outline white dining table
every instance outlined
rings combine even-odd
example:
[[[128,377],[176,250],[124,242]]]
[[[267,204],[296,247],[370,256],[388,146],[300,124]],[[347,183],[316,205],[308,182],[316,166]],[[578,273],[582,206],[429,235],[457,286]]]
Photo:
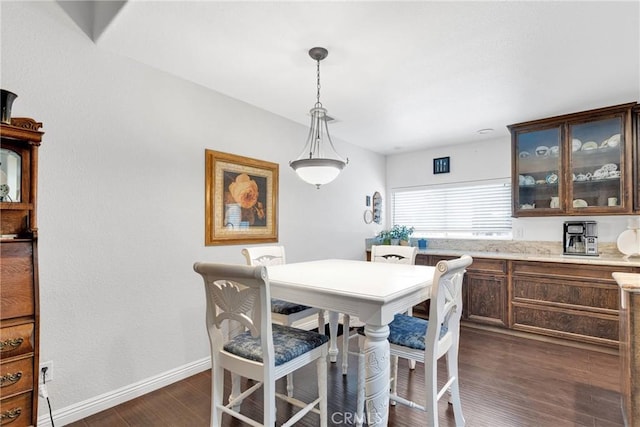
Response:
[[[270,285],[271,297],[328,310],[334,313],[345,313],[359,318],[365,325],[366,338],[364,342],[365,364],[365,396],[369,426],[386,426],[388,421],[389,390],[390,380],[390,359],[388,338],[389,332],[388,324],[393,320],[395,314],[402,312],[429,298],[435,268],[428,266],[379,263],[351,260],[330,259],[324,260],[286,264],[267,267]]]

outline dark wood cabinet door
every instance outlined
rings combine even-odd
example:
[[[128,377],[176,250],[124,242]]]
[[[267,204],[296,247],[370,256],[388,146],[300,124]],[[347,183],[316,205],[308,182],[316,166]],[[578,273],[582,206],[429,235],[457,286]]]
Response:
[[[503,327],[507,327],[507,282],[504,276],[467,272],[463,288],[466,292],[465,304],[463,310],[464,318],[473,322],[486,324]]]

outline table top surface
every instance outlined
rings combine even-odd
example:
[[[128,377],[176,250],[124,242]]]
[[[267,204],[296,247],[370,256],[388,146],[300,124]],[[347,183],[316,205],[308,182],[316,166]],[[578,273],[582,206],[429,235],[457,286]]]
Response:
[[[435,268],[430,266],[384,263],[350,260],[329,259],[325,260],[286,264],[267,267],[269,279],[271,286],[287,287],[319,293],[337,295],[345,295],[365,300],[387,302],[411,293],[420,288],[431,287]]]

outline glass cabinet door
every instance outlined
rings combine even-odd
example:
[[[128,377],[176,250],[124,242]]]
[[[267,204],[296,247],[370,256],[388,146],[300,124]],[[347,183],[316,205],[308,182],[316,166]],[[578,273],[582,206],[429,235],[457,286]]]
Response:
[[[574,212],[595,210],[599,211],[608,210],[618,210],[623,206],[624,194],[624,140],[623,121],[621,116],[599,120],[569,124],[568,129],[568,138],[571,144],[569,175],[570,185],[570,201]]]
[[[0,202],[21,202],[22,169],[22,159],[20,154],[10,149],[0,148]]]
[[[552,212],[558,212],[564,208],[562,197],[561,161],[563,154],[561,126],[551,127],[551,128],[527,131],[518,131],[515,136],[515,161],[518,180],[513,184],[518,187],[515,193],[514,208],[519,214],[523,214],[543,211]]]

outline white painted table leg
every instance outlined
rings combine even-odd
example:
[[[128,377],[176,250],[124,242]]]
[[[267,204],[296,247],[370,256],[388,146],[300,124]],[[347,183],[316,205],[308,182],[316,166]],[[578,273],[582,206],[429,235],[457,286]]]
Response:
[[[329,355],[329,359],[332,363],[336,362],[338,353],[337,340],[339,313],[331,311],[329,311],[329,318],[330,336]]]
[[[365,329],[366,337],[364,341],[365,375],[365,395],[366,403],[365,407],[369,426],[387,426],[388,419],[389,399],[390,373],[390,367],[389,344],[387,340],[389,333],[389,327],[386,325],[372,325],[366,324]]]

